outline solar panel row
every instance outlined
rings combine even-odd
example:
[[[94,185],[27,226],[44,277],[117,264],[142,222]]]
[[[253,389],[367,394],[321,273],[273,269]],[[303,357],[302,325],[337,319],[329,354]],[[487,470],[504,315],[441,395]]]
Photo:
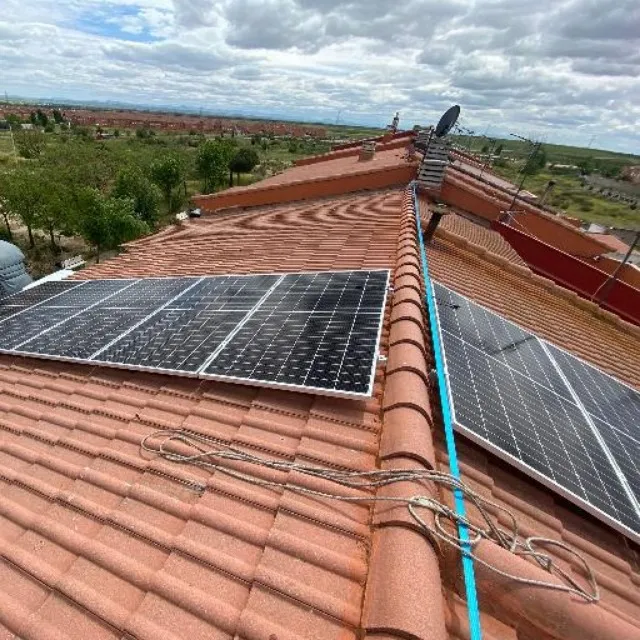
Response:
[[[636,540],[640,542],[640,395],[637,391],[438,283],[433,283],[455,426],[470,438]]]
[[[0,351],[186,375],[358,396],[371,394],[389,274],[386,270],[180,278],[155,278],[135,280],[68,281],[47,283],[0,300]]]

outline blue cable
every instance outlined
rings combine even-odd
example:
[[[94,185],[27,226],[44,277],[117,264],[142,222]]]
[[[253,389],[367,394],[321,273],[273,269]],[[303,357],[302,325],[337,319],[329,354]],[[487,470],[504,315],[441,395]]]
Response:
[[[419,240],[423,275],[426,293],[426,299],[433,343],[440,400],[441,404],[450,470],[456,480],[460,480],[460,473],[455,442],[448,390],[448,384],[442,358],[442,352],[436,316],[433,287],[429,274],[427,258],[421,227],[418,201],[415,182],[412,182],[412,188],[417,230]],[[471,640],[481,640],[482,635],[474,567],[471,555],[471,548],[468,527],[462,523],[458,523],[458,530],[462,548],[462,561]],[[466,518],[466,512],[463,494],[461,489],[454,489],[455,508],[457,515],[461,518]]]

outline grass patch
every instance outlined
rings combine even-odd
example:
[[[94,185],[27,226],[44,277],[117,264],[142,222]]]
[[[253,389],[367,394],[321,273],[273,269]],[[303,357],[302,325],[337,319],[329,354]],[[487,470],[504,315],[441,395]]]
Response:
[[[541,197],[549,181],[553,179],[556,183],[547,203],[552,207],[561,210],[586,222],[591,222],[611,226],[636,229],[640,227],[640,211],[631,209],[627,204],[609,200],[593,193],[582,186],[580,178],[576,175],[563,175],[545,169],[534,176],[529,176],[525,182],[524,189]],[[517,183],[520,177],[517,165],[510,163],[506,167],[494,166],[495,173]]]

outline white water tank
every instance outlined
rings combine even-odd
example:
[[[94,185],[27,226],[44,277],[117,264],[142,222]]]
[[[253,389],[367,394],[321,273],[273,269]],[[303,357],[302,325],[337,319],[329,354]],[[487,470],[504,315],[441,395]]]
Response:
[[[0,240],[0,297],[6,296],[21,290],[27,285],[33,281],[26,269],[24,261],[25,257],[21,250],[14,245],[8,242]]]

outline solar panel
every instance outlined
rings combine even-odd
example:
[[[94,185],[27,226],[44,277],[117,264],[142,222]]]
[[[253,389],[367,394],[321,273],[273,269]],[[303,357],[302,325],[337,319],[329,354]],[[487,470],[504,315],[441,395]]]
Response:
[[[264,384],[277,384],[339,393],[368,394],[372,386],[381,325],[381,316],[388,284],[388,271],[361,272],[294,274],[286,275],[257,311],[223,347],[213,360],[203,371],[203,376],[234,377]]]
[[[135,366],[151,370],[158,369],[196,373],[210,355],[243,318],[245,312],[218,312],[166,309],[154,314],[130,332],[117,340],[103,352],[95,354],[92,359],[101,362]]]
[[[6,297],[0,298],[0,305],[18,305],[29,306],[43,302],[65,292],[78,287],[83,284],[83,281],[76,281],[65,280],[61,281],[51,281],[45,282],[37,286],[18,292]]]
[[[258,303],[261,298],[280,277],[275,275],[257,275],[255,276],[225,276],[213,278],[205,278],[169,305],[168,309],[177,308],[210,311],[249,311]]]
[[[320,313],[281,313],[265,310],[253,315],[216,358],[203,372],[204,376],[235,377],[266,384],[271,383],[362,394],[366,394],[370,387],[378,340],[379,318],[376,314]]]
[[[640,514],[637,492],[639,475],[640,445],[632,436],[640,423],[637,418],[640,397],[637,392],[540,339],[536,336],[438,283],[434,283],[436,305],[455,427],[471,439],[610,524],[633,539],[640,541]],[[607,397],[613,410],[609,412],[592,386]]]
[[[208,277],[160,278],[52,283],[44,291],[0,299],[0,351],[10,353],[145,370],[349,396],[371,395],[389,276],[386,270],[289,274],[235,275]]]
[[[549,345],[550,352],[588,413],[593,417],[605,422],[635,440],[640,442],[640,393],[581,360],[556,347]]]

